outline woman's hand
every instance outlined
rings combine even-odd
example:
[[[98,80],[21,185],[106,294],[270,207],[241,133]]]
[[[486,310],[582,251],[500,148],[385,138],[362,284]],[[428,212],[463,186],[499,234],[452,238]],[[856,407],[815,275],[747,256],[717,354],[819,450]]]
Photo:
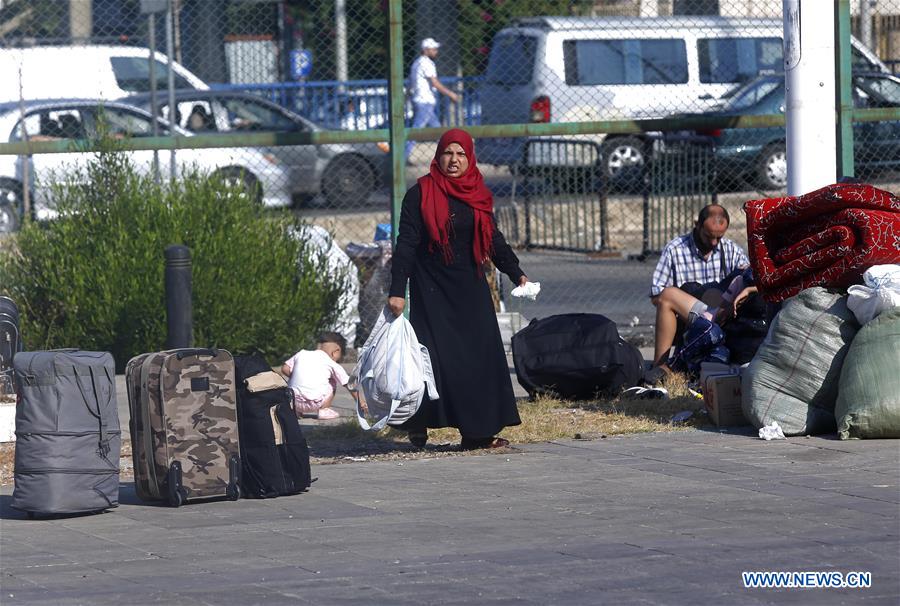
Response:
[[[391,311],[395,316],[399,316],[403,313],[405,306],[405,298],[392,296],[388,298],[387,304]]]
[[[523,286],[529,281],[526,275],[524,275],[520,277],[518,285],[521,286]]]
[[[737,296],[734,301],[733,306],[733,314],[736,318],[739,307],[742,306],[753,293],[757,292],[757,287],[753,286],[749,286],[744,288]]]

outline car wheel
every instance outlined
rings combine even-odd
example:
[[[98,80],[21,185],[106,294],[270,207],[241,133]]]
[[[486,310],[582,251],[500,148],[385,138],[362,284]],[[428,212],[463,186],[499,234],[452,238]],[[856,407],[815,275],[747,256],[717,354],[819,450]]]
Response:
[[[335,207],[360,205],[366,201],[375,188],[375,172],[363,158],[353,155],[344,155],[336,158],[327,166],[322,179],[322,193],[330,206]]]
[[[3,180],[0,183],[0,233],[8,233],[18,230],[19,226],[19,210],[21,207],[21,188],[17,183],[9,181]]]
[[[607,139],[600,147],[600,153],[603,160],[603,173],[611,180],[617,180],[633,174],[643,167],[645,162],[644,151],[644,142],[636,137],[617,137],[613,139]]]
[[[776,143],[766,147],[761,154],[758,164],[757,174],[758,184],[765,190],[783,190],[787,185],[787,166],[786,149],[784,143]]]
[[[257,178],[251,173],[244,169],[234,167],[220,170],[214,176],[221,179],[222,183],[230,187],[242,190],[255,203],[261,204],[263,196],[262,188]]]

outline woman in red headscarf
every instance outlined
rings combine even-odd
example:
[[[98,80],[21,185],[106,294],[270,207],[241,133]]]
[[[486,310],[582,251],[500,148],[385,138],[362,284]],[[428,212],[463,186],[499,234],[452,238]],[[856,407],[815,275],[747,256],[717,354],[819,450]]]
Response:
[[[428,174],[420,178],[404,197],[396,246],[392,259],[392,280],[387,304],[397,316],[405,307],[404,295],[409,281],[410,319],[419,341],[428,348],[440,397],[433,401],[425,398],[417,414],[404,425],[413,444],[423,448],[427,440],[426,428],[454,427],[460,429],[463,449],[505,446],[509,442],[496,436],[504,427],[520,424],[506,358],[487,281],[482,267],[490,260],[518,286],[527,281],[516,256],[497,227],[493,213],[493,198],[477,166],[473,140],[467,132],[452,128],[441,137]]]

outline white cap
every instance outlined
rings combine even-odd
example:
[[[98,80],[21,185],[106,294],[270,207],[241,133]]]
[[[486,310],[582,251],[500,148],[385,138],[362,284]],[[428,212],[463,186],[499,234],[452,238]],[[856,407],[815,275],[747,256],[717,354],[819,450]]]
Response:
[[[421,40],[421,47],[424,51],[424,49],[432,49],[432,48],[436,49],[440,47],[440,43],[434,39],[430,37]]]

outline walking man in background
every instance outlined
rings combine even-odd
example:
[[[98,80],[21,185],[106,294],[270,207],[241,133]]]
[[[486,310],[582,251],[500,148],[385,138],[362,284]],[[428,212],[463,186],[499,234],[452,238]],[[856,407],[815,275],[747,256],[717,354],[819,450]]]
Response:
[[[437,100],[435,90],[446,96],[454,103],[459,100],[459,96],[438,81],[434,60],[437,56],[440,44],[431,37],[421,40],[421,54],[413,63],[410,70],[410,77],[411,95],[414,113],[412,126],[413,128],[442,126],[437,116]],[[405,151],[406,164],[411,164],[410,157],[415,142],[407,141]]]

